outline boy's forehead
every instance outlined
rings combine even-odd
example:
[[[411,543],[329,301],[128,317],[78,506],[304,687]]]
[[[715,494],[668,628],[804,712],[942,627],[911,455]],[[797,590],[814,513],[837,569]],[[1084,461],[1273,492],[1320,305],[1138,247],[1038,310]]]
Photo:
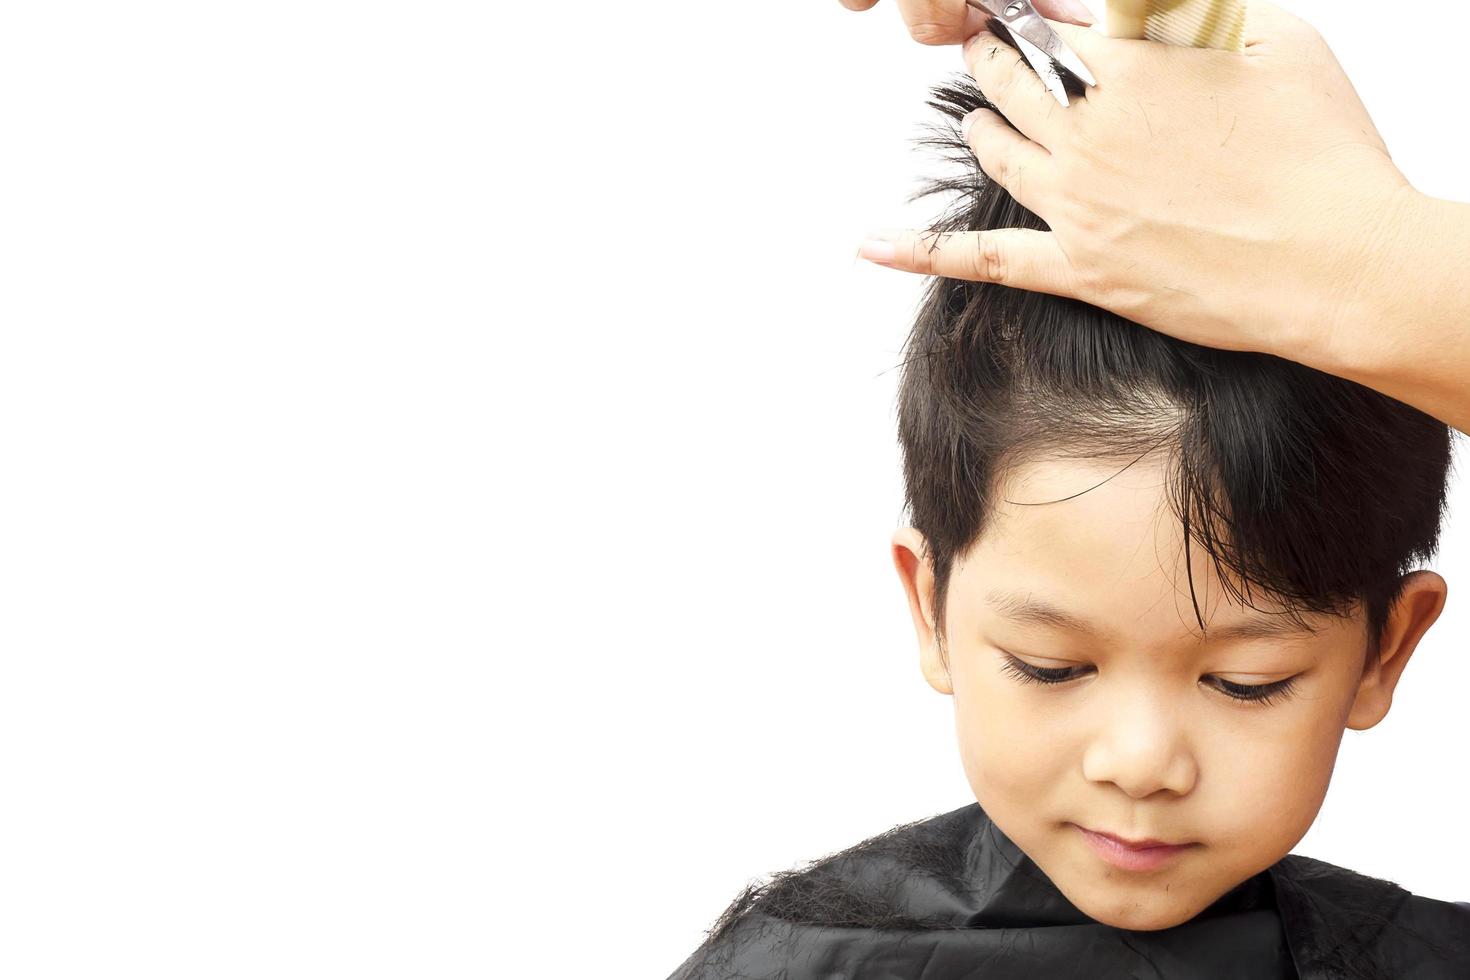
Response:
[[[1003,475],[1000,486],[1004,496],[1013,501],[1031,503],[1057,501],[1066,498],[1079,497],[1092,488],[1107,485],[1126,488],[1132,492],[1150,488],[1162,491],[1166,474],[1167,458],[1163,452],[1154,452],[1142,457],[1074,458],[1059,456],[1034,457],[1011,465]]]
[[[1052,460],[1020,466],[999,488],[989,524],[976,545],[991,552],[989,558],[1024,557],[1032,566],[1054,564],[1075,573],[1081,565],[1095,565],[1090,571],[1114,575],[1126,574],[1141,547],[1150,560],[1154,546],[1174,544],[1182,551],[1184,529],[1169,507],[1160,463],[1110,464],[1091,461]]]
[[[1144,460],[1134,465],[1062,460],[1024,466],[1002,487],[991,524],[955,568],[955,583],[964,596],[954,597],[977,613],[1096,639],[1165,635],[1200,635],[1193,604],[1197,601],[1211,639],[1308,636],[1277,614],[1283,607],[1254,588],[1250,596],[1255,609],[1235,601],[1221,582],[1213,561],[1195,541],[1185,556],[1183,524],[1169,507],[1161,464]]]

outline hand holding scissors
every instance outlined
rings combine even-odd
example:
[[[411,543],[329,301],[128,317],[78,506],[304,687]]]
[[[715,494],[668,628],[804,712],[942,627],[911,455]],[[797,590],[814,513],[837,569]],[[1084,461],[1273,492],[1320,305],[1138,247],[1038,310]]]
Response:
[[[1037,11],[1029,0],[965,0],[967,5],[991,16],[986,26],[1003,39],[1012,41],[1060,104],[1067,107],[1070,103],[1060,69],[1064,69],[1088,85],[1096,85],[1096,81],[1081,60]],[[997,30],[997,21],[1003,29]]]
[[[960,44],[981,30],[993,15],[990,10],[979,7],[967,7],[966,0],[897,0],[901,14],[914,40],[927,45]],[[1033,0],[1035,8],[1043,17],[1084,27],[1091,26],[1096,20],[1080,0]],[[871,9],[879,0],[840,0],[846,8],[859,11]]]
[[[1086,67],[1044,18],[1090,26],[1093,18],[1077,0],[1006,0],[899,0],[900,8],[912,36],[921,43],[942,44],[961,42],[987,28],[1017,48],[1036,71],[1047,88],[1062,105],[1070,105],[1061,69],[1066,70],[1086,85],[1097,84]],[[848,9],[865,10],[876,4],[877,0],[840,0]]]

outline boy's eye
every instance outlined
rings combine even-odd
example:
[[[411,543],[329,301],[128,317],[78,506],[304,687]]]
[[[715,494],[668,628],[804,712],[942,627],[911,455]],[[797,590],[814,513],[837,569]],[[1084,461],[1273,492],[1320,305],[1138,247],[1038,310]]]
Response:
[[[1292,695],[1295,677],[1260,685],[1241,685],[1218,678],[1213,678],[1217,689],[1234,700],[1264,705],[1288,698]],[[1008,654],[1004,654],[1002,669],[1011,674],[1023,683],[1061,684],[1085,675],[1087,668],[1038,668]]]

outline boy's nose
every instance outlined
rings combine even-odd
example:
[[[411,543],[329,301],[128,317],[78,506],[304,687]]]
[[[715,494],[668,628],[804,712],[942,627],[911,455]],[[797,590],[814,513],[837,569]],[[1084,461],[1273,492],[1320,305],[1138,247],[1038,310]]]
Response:
[[[1112,782],[1134,799],[1142,799],[1164,790],[1182,796],[1191,791],[1197,778],[1197,765],[1189,743],[1186,721],[1176,705],[1157,698],[1135,697],[1109,708],[1106,717],[1100,719],[1084,753],[1082,774],[1091,782]]]

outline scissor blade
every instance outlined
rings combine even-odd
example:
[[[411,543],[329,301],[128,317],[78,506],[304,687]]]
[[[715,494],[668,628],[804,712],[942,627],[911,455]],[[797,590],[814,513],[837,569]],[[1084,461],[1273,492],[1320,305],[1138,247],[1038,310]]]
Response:
[[[1075,76],[1090,86],[1095,86],[1097,82],[1080,59],[1069,47],[1063,43],[1046,49],[1054,59]]]
[[[1012,33],[1018,47],[1036,72],[1045,86],[1063,106],[1069,106],[1070,102],[1064,86],[1050,57],[1043,51],[1019,33]]]
[[[1027,0],[966,0],[967,4],[985,10],[1004,24],[1013,37],[1025,39],[1089,86],[1096,86],[1095,79],[1082,61]]]

